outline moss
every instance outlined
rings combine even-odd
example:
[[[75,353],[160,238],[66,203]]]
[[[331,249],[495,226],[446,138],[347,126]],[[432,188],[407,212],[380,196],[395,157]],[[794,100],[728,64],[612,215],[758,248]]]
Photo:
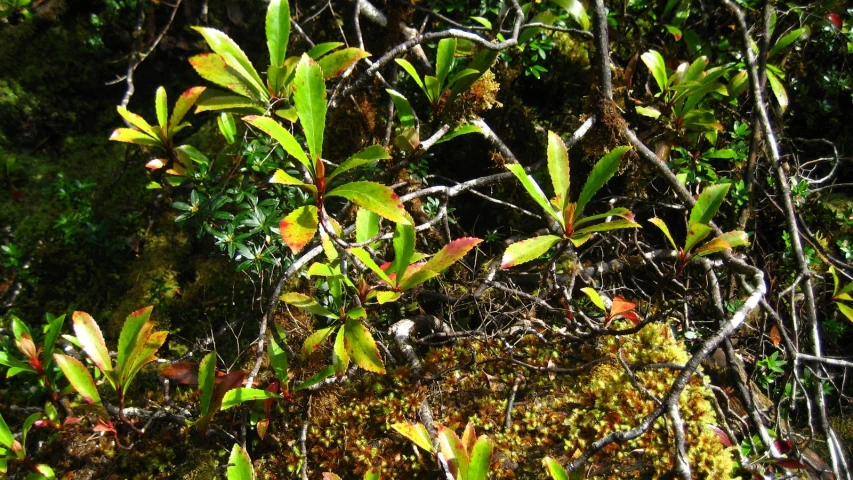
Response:
[[[536,375],[505,362],[486,361],[506,347],[499,340],[431,349],[423,355],[428,375],[440,378],[430,386],[409,383],[407,368],[401,368],[383,377],[368,375],[315,397],[311,405],[312,422],[307,439],[313,470],[347,472],[355,477],[371,466],[383,466],[383,478],[433,478],[436,466],[429,454],[416,455],[410,443],[390,429],[395,422],[418,422],[417,407],[425,398],[430,401],[435,421],[459,431],[470,420],[479,432],[489,435],[496,443],[490,478],[544,478],[540,460],[547,454],[565,463],[578,456],[594,441],[610,431],[631,429],[657,405],[633,386],[617,359],[618,351],[628,364],[683,363],[689,358],[682,344],[674,339],[668,326],[651,324],[632,336],[603,338],[597,344],[544,346],[532,336],[514,345],[516,356],[536,365],[547,365],[550,360],[560,367],[580,369],[576,375]],[[666,476],[672,469],[672,430],[662,417],[645,435],[623,444],[612,444],[591,458],[587,468],[588,478],[657,478]],[[729,454],[706,424],[717,424],[702,378],[694,376],[680,398],[680,408],[686,428],[689,461],[697,478],[728,479],[733,465]],[[637,372],[638,381],[658,398],[664,395],[679,372],[656,368]],[[519,391],[512,413],[512,429],[503,431],[507,398],[516,377],[529,377]],[[475,366],[468,369],[448,369],[473,362]],[[290,453],[289,462],[298,462],[297,455]]]

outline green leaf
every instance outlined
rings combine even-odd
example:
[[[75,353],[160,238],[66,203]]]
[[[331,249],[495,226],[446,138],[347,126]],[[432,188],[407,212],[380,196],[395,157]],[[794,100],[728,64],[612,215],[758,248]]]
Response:
[[[371,54],[358,48],[346,48],[325,56],[318,61],[320,67],[326,80],[337,77],[358,61],[371,56]]]
[[[316,60],[320,59],[324,55],[344,45],[344,43],[340,42],[327,42],[325,43],[317,44],[307,52],[307,55],[313,59]]]
[[[233,144],[235,140],[236,130],[236,125],[232,115],[223,111],[217,119],[217,123],[221,133],[222,133],[226,140],[229,144]]]
[[[506,168],[512,172],[520,181],[533,200],[543,208],[543,210],[554,218],[565,228],[563,216],[556,213],[542,190],[532,177],[528,175],[520,164],[505,164]]]
[[[429,95],[427,89],[414,67],[409,62],[404,59],[399,58],[394,61],[399,65],[412,77],[415,82],[428,97]]]
[[[366,319],[367,315],[366,311],[364,307],[354,307],[346,312],[347,318],[354,319]]]
[[[125,107],[117,106],[117,112],[132,125],[144,133],[155,139],[164,140],[162,132],[156,129],[149,124],[140,116],[127,110]]]
[[[449,141],[459,136],[472,133],[482,133],[482,130],[478,127],[472,124],[464,124],[455,128],[440,138],[435,144],[436,145]]]
[[[452,65],[457,43],[455,38],[447,38],[439,41],[436,56],[436,76],[439,85],[444,85],[448,74]]]
[[[115,141],[140,145],[160,147],[163,145],[162,141],[137,130],[125,128],[119,128],[114,130],[109,139],[111,141]]]
[[[309,169],[313,173],[314,163],[308,157],[293,135],[272,118],[252,115],[241,118],[244,121],[258,128],[268,134],[280,144],[286,152],[295,158]]]
[[[414,253],[415,241],[415,231],[413,225],[397,224],[393,236],[392,242],[395,255],[394,261],[392,267],[396,273],[395,283],[400,284],[407,269]]]
[[[270,179],[270,183],[286,185],[299,186],[314,193],[318,192],[316,186],[304,182],[292,176],[283,170],[278,168]]]
[[[339,328],[333,345],[332,358],[332,363],[335,370],[335,374],[339,377],[344,375],[349,365],[350,357],[346,349],[345,328]]]
[[[780,38],[772,48],[768,54],[768,58],[773,57],[777,53],[783,50],[796,41],[802,37],[806,29],[800,28],[792,31]]]
[[[89,314],[81,311],[75,311],[73,314],[73,327],[78,341],[83,349],[99,369],[110,379],[113,371],[113,366],[99,326]]]
[[[42,362],[46,370],[49,369],[50,365],[53,360],[53,351],[57,340],[61,331],[65,318],[64,314],[56,318],[49,314],[47,316],[47,332],[45,333],[44,344],[42,355]]]
[[[392,158],[382,145],[373,145],[350,157],[345,161],[330,174],[325,179],[329,182],[338,175],[363,165],[379,160],[386,160]]]
[[[703,189],[696,201],[689,218],[690,222],[709,224],[721,205],[731,185],[727,183],[711,185]]]
[[[281,236],[284,242],[291,250],[295,254],[299,252],[304,246],[312,240],[318,228],[319,223],[318,218],[318,210],[316,206],[312,205],[305,205],[294,210],[281,220],[279,227]]]
[[[576,23],[584,30],[588,31],[591,25],[590,20],[585,8],[580,0],[552,0],[558,5],[563,8]]]
[[[190,64],[201,77],[217,85],[228,89],[244,97],[250,98],[254,97],[251,87],[244,82],[244,79],[237,75],[229,69],[224,58],[216,53],[206,53],[194,56],[189,59]]]
[[[356,217],[356,241],[359,243],[365,242],[375,237],[379,231],[379,216],[375,213],[369,210],[360,208],[357,212]]]
[[[533,260],[543,255],[562,238],[554,235],[543,235],[514,243],[507,248],[503,256],[500,268],[504,269],[516,266]]]
[[[731,249],[731,245],[724,239],[720,237],[717,237],[707,242],[699,248],[697,250],[695,253],[698,256],[705,256],[722,251]]]
[[[272,335],[269,340],[270,347],[269,356],[269,361],[278,379],[279,379],[282,391],[286,392],[288,389],[288,358],[287,353],[275,340]]]
[[[483,240],[473,237],[462,237],[447,244],[428,261],[424,265],[421,269],[441,273],[462,258],[472,249]]]
[[[426,93],[428,98],[430,102],[433,106],[437,105],[442,93],[442,87],[437,78],[433,76],[427,75],[424,78],[424,84],[426,89]]]
[[[10,450],[14,450],[13,446],[16,442],[12,433],[4,419],[0,414],[0,443]]]
[[[397,423],[391,425],[392,428],[419,447],[429,453],[433,453],[434,451],[432,440],[425,426],[421,423]]]
[[[357,258],[368,268],[379,276],[384,281],[390,285],[394,284],[389,277],[373,260],[369,253],[362,248],[352,248],[347,251]]]
[[[404,129],[414,129],[416,125],[415,120],[414,112],[407,98],[400,93],[392,89],[385,89],[391,97],[395,105],[398,117],[400,121],[401,125]]]
[[[54,354],[54,358],[57,364],[76,392],[80,394],[87,403],[92,404],[100,404],[101,400],[92,376],[83,364],[75,358],[60,354]]]
[[[840,312],[852,322],[853,322],[853,308],[845,304],[840,302],[835,302],[838,307]]]
[[[633,213],[629,209],[618,207],[603,213],[581,218],[574,222],[574,228],[577,229],[582,225],[598,220],[613,216],[617,216],[627,220],[633,221],[634,217]]]
[[[254,472],[250,458],[247,452],[237,443],[235,443],[232,449],[228,462],[229,465],[226,472],[226,480],[254,480]],[[278,2],[278,0],[273,0],[274,4]]]
[[[442,425],[438,425],[438,430],[439,448],[444,457],[451,469],[456,471],[456,478],[461,479],[468,479],[468,475],[470,459],[459,437],[450,429]]]
[[[552,480],[569,480],[567,472],[565,470],[557,461],[550,457],[546,457],[542,460],[545,465],[546,469],[551,476]]]
[[[306,139],[311,155],[312,164],[319,160],[322,156],[326,111],[326,94],[323,73],[319,65],[307,55],[303,55],[296,69],[294,102]]]
[[[122,391],[122,395],[126,393],[132,380],[141,368],[157,359],[154,355],[165,342],[168,335],[168,331],[163,331],[151,332],[153,325],[149,322],[144,326],[136,345],[128,360],[130,363],[121,370],[120,383]]]
[[[686,252],[690,252],[693,248],[697,244],[708,236],[712,230],[711,227],[706,224],[690,222],[687,233],[684,250]]]
[[[387,291],[379,291],[376,296],[378,304],[383,304],[393,302],[398,300],[401,296],[403,292]]]
[[[297,386],[294,390],[294,393],[304,389],[309,388],[324,381],[326,379],[334,374],[334,367],[328,366],[321,370],[304,382]]]
[[[666,72],[666,68],[664,60],[660,53],[654,50],[650,50],[641,56],[642,60],[649,69],[653,76],[661,92],[666,90],[668,85],[667,81],[668,77]]]
[[[198,101],[195,114],[197,114],[208,111],[218,111],[225,110],[243,114],[248,113],[264,114],[265,110],[262,106],[252,99],[234,95],[221,95],[211,94]]]
[[[375,182],[365,181],[358,181],[345,184],[338,187],[327,193],[325,197],[344,197],[359,206],[375,213],[396,223],[412,224],[412,220],[404,208],[398,196],[388,187]]]
[[[199,367],[199,373],[198,377],[199,387],[201,393],[200,410],[203,418],[214,412],[210,412],[211,404],[215,387],[215,379],[216,355],[215,351],[210,351],[201,361]]]
[[[635,109],[637,114],[641,115],[655,119],[659,118],[661,116],[661,112],[655,108],[651,107],[637,106]]]
[[[333,333],[336,327],[328,327],[317,330],[313,333],[303,342],[302,351],[302,356],[305,357],[309,356],[319,345]]]
[[[632,148],[628,146],[622,146],[614,149],[599,160],[593,168],[586,181],[578,199],[574,214],[575,219],[580,217],[585,206],[591,199],[618,170],[620,160],[623,155]]]
[[[182,93],[176,102],[170,119],[169,120],[169,128],[170,130],[181,124],[181,122],[186,114],[196,102],[199,97],[206,89],[206,87],[192,87]]]
[[[480,436],[475,444],[471,453],[471,460],[468,475],[468,480],[486,480],[488,474],[492,452],[494,447],[493,442],[485,435]]]
[[[664,234],[674,249],[678,250],[678,247],[673,238],[667,226],[663,220],[657,217],[648,220],[653,224],[659,228]]]
[[[205,27],[193,27],[191,28],[202,34],[210,47],[214,52],[222,57],[227,65],[245,77],[246,82],[241,82],[252,86],[259,98],[264,101],[268,100],[268,93],[260,77],[246,55],[234,41],[224,33],[216,29]]]
[[[424,269],[422,266],[421,268],[405,277],[403,279],[399,284],[399,288],[402,290],[409,290],[439,275],[439,273],[432,270]]]
[[[240,404],[251,401],[258,400],[263,400],[273,398],[282,398],[278,394],[261,389],[240,387],[227,391],[224,395],[222,400],[221,409],[223,411]]]
[[[589,226],[575,231],[572,237],[579,236],[596,232],[610,231],[618,229],[633,228],[641,228],[640,225],[630,220],[620,219]]]
[[[150,306],[132,313],[126,318],[121,331],[119,339],[117,355],[117,367],[120,371],[125,369],[131,363],[128,360],[136,346],[140,332],[150,316],[153,307]]]
[[[355,363],[364,369],[373,372],[383,374],[385,373],[385,369],[375,342],[368,329],[359,320],[348,319],[344,325],[345,347],[347,352]]]
[[[775,73],[768,69],[766,72],[767,78],[770,84],[771,89],[782,111],[785,112],[789,103],[788,95],[784,86],[781,81]]]
[[[160,127],[165,130],[168,125],[168,107],[166,89],[162,86],[157,89],[155,96],[155,103],[156,113]]]
[[[266,13],[265,26],[266,36],[270,59],[270,65],[279,67],[283,65],[286,59],[286,54],[290,33],[290,14],[289,5],[287,0],[271,0]]]
[[[305,310],[314,314],[331,318],[338,319],[338,315],[330,311],[316,302],[314,299],[304,294],[295,292],[291,292],[281,295],[280,300],[286,303]]]
[[[380,480],[380,470],[379,470],[375,468],[371,468],[366,472],[365,473],[363,477],[363,480]]]
[[[548,168],[554,190],[555,195],[558,200],[557,204],[560,211],[564,210],[568,200],[570,181],[570,174],[568,153],[565,145],[560,136],[550,130],[548,133],[548,141],[547,156]]]
[[[588,296],[595,306],[601,310],[606,313],[608,309],[607,308],[602,298],[598,292],[592,288],[586,287],[581,289],[582,292]]]

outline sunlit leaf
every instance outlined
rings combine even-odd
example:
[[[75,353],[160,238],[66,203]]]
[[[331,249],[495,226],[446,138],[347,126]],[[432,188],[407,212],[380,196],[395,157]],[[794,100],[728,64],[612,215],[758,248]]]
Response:
[[[548,472],[553,480],[569,480],[567,472],[565,470],[557,461],[550,457],[546,457],[542,460]]]
[[[168,107],[166,89],[162,86],[157,89],[155,96],[155,108],[158,121],[161,128],[165,129],[168,124]]]
[[[331,174],[327,175],[327,182],[331,181],[335,177],[343,173],[363,165],[379,160],[386,160],[392,158],[382,145],[373,145],[352,156],[338,166]]]
[[[582,292],[590,298],[594,305],[604,312],[607,312],[607,308],[602,298],[598,292],[592,288],[586,287],[581,289]]]
[[[325,56],[317,62],[321,69],[325,80],[337,77],[358,61],[368,57],[372,54],[358,48],[345,48]]]
[[[394,61],[403,68],[413,79],[420,88],[428,95],[427,89],[414,67],[406,59],[398,58]]]
[[[839,310],[846,318],[852,322],[853,322],[853,308],[852,308],[846,304],[840,302],[836,302],[837,307],[838,305]]]
[[[314,299],[305,294],[294,292],[290,292],[281,295],[280,300],[288,304],[307,311],[314,314],[331,318],[338,319],[338,315],[330,311],[316,302]]]
[[[195,103],[199,97],[206,89],[206,87],[202,87],[193,87],[188,89],[181,94],[176,102],[170,119],[169,120],[169,127],[170,131],[179,125],[180,125],[185,115]]]
[[[388,187],[375,182],[365,181],[358,181],[345,184],[338,187],[327,193],[325,197],[344,197],[359,206],[375,213],[396,223],[412,224],[412,220],[406,212],[398,196]]]
[[[243,72],[243,75],[248,83],[259,96],[259,98],[264,100],[268,99],[268,94],[260,77],[246,55],[234,41],[224,33],[216,29],[205,27],[191,27],[202,35],[210,47],[215,53],[220,55],[232,69]]]
[[[376,296],[378,304],[383,304],[393,302],[398,300],[401,296],[403,292],[391,291],[379,291]]]
[[[109,139],[109,140],[140,145],[151,146],[162,146],[162,142],[158,139],[137,130],[125,128],[119,128],[114,130]]]
[[[801,38],[806,31],[806,28],[800,28],[791,31],[779,39],[770,50],[768,54],[768,58],[772,57],[779,52],[783,50],[796,41]]]
[[[452,65],[452,64],[457,42],[455,38],[446,38],[439,41],[436,53],[436,78],[439,84],[443,85]]]
[[[555,244],[561,240],[561,237],[550,235],[544,235],[517,242],[509,246],[504,253],[501,264],[501,269],[513,267],[533,260],[543,255]]]
[[[461,259],[472,249],[482,242],[481,239],[473,237],[463,237],[450,242],[441,249],[427,261],[423,268],[425,270],[430,270],[438,273],[442,272]]]
[[[309,57],[315,60],[319,59],[324,55],[346,44],[342,42],[324,42],[316,45],[310,49],[307,53]]]
[[[278,379],[279,379],[282,391],[286,392],[288,389],[288,360],[287,351],[278,345],[273,335],[269,339],[270,350],[269,353],[269,361]]]
[[[768,69],[766,71],[766,75],[772,91],[782,111],[786,111],[789,103],[788,94],[782,82],[777,75]]]
[[[439,424],[438,429],[439,448],[445,459],[452,469],[456,470],[456,478],[463,479],[467,479],[468,475],[470,459],[459,438],[452,430]]]
[[[591,25],[589,17],[583,4],[580,0],[552,0],[558,5],[563,8],[576,23],[584,30],[589,30]]]
[[[326,94],[323,73],[319,65],[307,55],[303,54],[296,69],[295,84],[295,91],[293,96],[294,104],[304,132],[311,156],[312,164],[318,161],[322,156],[326,114]]]
[[[221,409],[223,411],[245,402],[274,398],[280,398],[280,395],[266,390],[253,388],[245,388],[241,387],[232,389],[226,392],[222,398]]]
[[[411,258],[414,253],[415,241],[415,231],[413,225],[397,224],[393,236],[392,240],[395,256],[393,265],[395,270],[397,283],[399,284],[403,277],[410,263]]]
[[[216,355],[215,351],[211,351],[202,359],[199,365],[199,372],[198,377],[199,389],[201,393],[201,397],[200,408],[203,417],[209,414],[213,396],[213,392],[215,387],[215,377]]]
[[[659,228],[664,234],[674,249],[679,249],[673,238],[665,222],[661,219],[657,217],[653,218],[649,219],[649,222],[653,224]]]
[[[488,474],[492,452],[495,444],[485,435],[481,435],[478,439],[470,451],[470,462],[467,479],[472,480],[486,480]]]
[[[235,443],[230,454],[228,462],[229,465],[226,472],[226,480],[250,480],[254,479],[254,472],[250,458],[247,452],[237,443]]]
[[[619,166],[620,158],[632,148],[628,146],[622,146],[614,149],[599,160],[595,165],[590,173],[578,198],[574,216],[576,219],[580,217],[586,205],[592,198],[617,171]]]
[[[691,211],[689,221],[704,224],[709,224],[722,203],[731,185],[727,183],[711,185],[704,188],[697,199],[695,204]]]
[[[405,129],[414,129],[416,125],[414,113],[409,101],[405,96],[393,89],[386,89],[386,90],[393,100],[401,126]]]
[[[306,205],[296,209],[281,220],[279,228],[283,240],[288,246],[294,254],[300,251],[305,245],[311,241],[317,231],[319,223],[318,218],[318,210],[316,206],[312,205]]]
[[[307,357],[316,350],[318,346],[330,336],[334,331],[336,327],[328,327],[317,330],[308,337],[306,339],[303,343],[302,350],[302,356]]]
[[[287,0],[271,0],[267,10],[265,22],[265,30],[270,59],[270,65],[277,66],[282,66],[286,58],[286,54],[290,33],[290,14],[289,5]]]
[[[641,228],[641,226],[633,221],[622,219],[617,219],[609,222],[596,224],[591,226],[585,227],[574,232],[572,236],[589,234],[595,232],[611,231],[613,230],[629,228]]]
[[[251,98],[253,97],[252,91],[248,85],[244,84],[242,78],[229,71],[224,58],[215,53],[205,53],[194,56],[189,59],[189,63],[201,77],[217,85],[228,89],[244,97]]]
[[[379,231],[379,216],[370,210],[359,208],[356,217],[356,241],[360,243],[365,242],[375,237]]]
[[[390,425],[392,428],[427,452],[432,453],[434,450],[432,440],[425,426],[420,423],[398,423]]]
[[[562,212],[568,202],[570,175],[568,152],[565,145],[560,136],[553,132],[549,131],[548,136],[547,159],[548,169],[554,190],[555,195],[558,200],[558,209]]]
[[[60,354],[54,354],[54,358],[57,364],[76,392],[80,394],[87,403],[92,404],[100,404],[101,400],[92,376],[83,364],[75,358]]]
[[[562,225],[565,226],[562,215],[558,215],[551,205],[541,188],[532,177],[528,175],[520,164],[505,164],[506,168],[512,172],[517,177],[533,200],[538,204],[550,215]]]
[[[344,325],[345,343],[345,348],[354,362],[361,367],[366,370],[381,374],[385,373],[384,365],[379,355],[378,347],[368,329],[359,320],[348,319]]]
[[[666,71],[665,61],[664,60],[660,53],[654,50],[650,50],[642,55],[641,54],[641,59],[649,69],[661,92],[665,91],[668,85],[667,81],[668,77]]]
[[[298,186],[306,189],[312,192],[316,192],[318,190],[314,185],[308,184],[292,176],[283,170],[278,168],[270,179],[270,183],[286,185]]]
[[[87,312],[75,311],[72,317],[75,334],[81,346],[97,367],[109,377],[113,370],[112,363],[100,329],[96,322]]]
[[[252,115],[244,117],[242,120],[260,129],[272,137],[281,144],[285,151],[313,172],[313,165],[295,137],[277,122],[271,118]]]
[[[710,226],[702,223],[690,222],[688,227],[684,250],[689,253],[693,248],[697,244],[708,236],[712,230]]]

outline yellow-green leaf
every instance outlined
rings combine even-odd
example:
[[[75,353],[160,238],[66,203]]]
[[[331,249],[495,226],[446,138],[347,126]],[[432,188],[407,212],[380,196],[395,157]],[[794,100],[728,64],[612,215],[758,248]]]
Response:
[[[663,220],[657,217],[653,218],[649,219],[649,222],[653,224],[659,228],[664,234],[674,249],[679,249],[673,238],[667,226]]]
[[[317,62],[322,70],[324,79],[328,80],[336,77],[340,75],[352,65],[360,60],[371,56],[371,54],[358,48],[345,48],[330,54],[323,57]]]
[[[307,357],[324,341],[333,333],[336,327],[328,327],[317,330],[313,333],[303,342],[302,351],[303,357]]]
[[[507,248],[502,258],[501,269],[513,267],[533,260],[543,255],[555,244],[561,240],[561,237],[550,235],[545,235],[532,238],[514,243]]]
[[[433,453],[434,449],[432,440],[425,426],[420,423],[398,423],[390,425],[392,428],[411,441],[416,445],[429,453]]]
[[[254,480],[254,472],[250,457],[246,451],[237,443],[235,443],[232,449],[228,462],[229,465],[226,472],[226,480]]]
[[[375,342],[368,329],[360,321],[352,319],[348,319],[344,325],[345,347],[347,352],[355,363],[364,369],[372,372],[384,374],[385,372],[384,364],[379,356],[379,352]]]
[[[267,10],[265,22],[265,28],[271,66],[282,66],[286,58],[286,54],[290,33],[290,14],[288,0],[271,0]]]
[[[560,136],[553,132],[549,131],[548,136],[547,158],[548,168],[554,190],[555,195],[558,200],[558,207],[559,211],[563,211],[568,201],[570,178],[570,173],[568,153],[565,145]]]
[[[344,197],[359,206],[375,213],[396,223],[412,224],[412,220],[404,208],[398,196],[388,187],[375,182],[365,181],[358,181],[345,184],[338,187],[327,193],[325,197]]]
[[[252,115],[241,118],[246,122],[258,128],[268,134],[280,144],[286,152],[295,158],[309,169],[313,174],[313,163],[308,157],[293,135],[272,118]]]
[[[323,73],[319,65],[304,53],[296,68],[295,85],[295,92],[293,96],[294,104],[305,135],[311,157],[312,164],[322,158],[326,111],[326,94]]]
[[[603,300],[603,299],[597,291],[589,287],[586,287],[581,289],[582,292],[590,298],[594,305],[604,312],[607,312],[607,308]]]
[[[305,310],[314,314],[331,318],[338,319],[338,315],[332,312],[320,305],[312,298],[304,294],[295,292],[291,292],[281,295],[280,300],[286,303]]]
[[[73,327],[78,341],[83,349],[95,364],[102,371],[110,378],[113,368],[109,353],[104,341],[100,328],[94,320],[87,312],[75,311],[72,316],[73,322]]]
[[[58,366],[74,389],[82,396],[87,403],[92,404],[100,404],[101,400],[91,374],[81,362],[75,358],[60,354],[54,354],[54,358]]]

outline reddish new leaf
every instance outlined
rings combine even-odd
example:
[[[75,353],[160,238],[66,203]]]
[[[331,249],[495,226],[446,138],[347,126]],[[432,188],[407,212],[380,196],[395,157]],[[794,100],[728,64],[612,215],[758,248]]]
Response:
[[[721,429],[713,425],[709,424],[705,426],[710,429],[718,438],[723,445],[727,447],[733,446],[733,444],[726,433]]]
[[[182,361],[180,362],[176,362],[163,369],[159,374],[182,385],[198,385],[199,364],[187,361]]]

